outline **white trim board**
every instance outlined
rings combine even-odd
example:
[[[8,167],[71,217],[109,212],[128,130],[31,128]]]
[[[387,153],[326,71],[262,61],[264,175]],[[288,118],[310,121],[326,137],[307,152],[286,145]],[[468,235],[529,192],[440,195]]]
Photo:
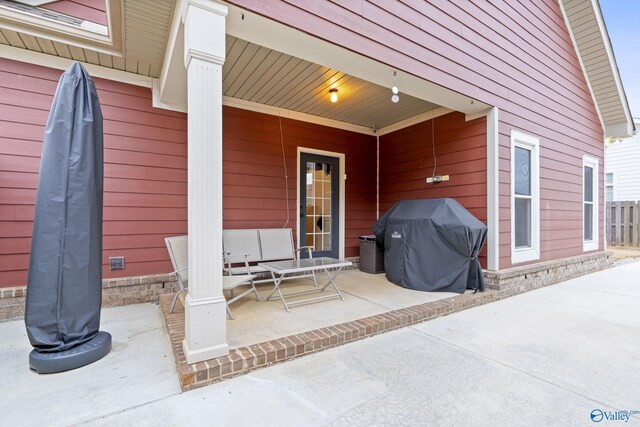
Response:
[[[21,62],[38,65],[55,69],[66,70],[75,60],[55,56],[0,44],[0,57]],[[149,77],[123,71],[117,70],[83,62],[82,64],[87,70],[91,76],[133,85],[152,88],[154,79]]]
[[[500,258],[499,251],[499,176],[499,109],[494,107],[486,113],[487,168],[487,226],[488,230],[487,243],[487,270],[500,270],[499,260]]]
[[[223,96],[223,105],[243,109],[276,116],[284,117],[305,122],[318,124],[340,129],[369,135],[373,136],[376,135],[374,129],[367,127],[331,119],[321,117],[299,112],[244,100],[227,96]]]
[[[540,249],[540,176],[539,149],[540,147],[539,138],[521,132],[516,130],[512,130],[510,138],[510,179],[511,185],[510,196],[511,263],[515,264],[538,260],[541,254]],[[531,151],[530,162],[531,207],[530,226],[531,228],[530,247],[516,248],[515,243],[516,234],[515,225],[515,147],[520,147]]]
[[[599,250],[599,236],[600,230],[599,217],[600,203],[598,187],[599,187],[599,162],[597,158],[585,154],[583,155],[582,170],[583,191],[582,202],[583,218],[582,222],[583,228],[583,252]],[[584,170],[586,166],[592,168],[592,203],[592,225],[591,229],[592,235],[592,240],[584,240],[584,212],[586,201],[585,203],[584,197],[585,193]]]

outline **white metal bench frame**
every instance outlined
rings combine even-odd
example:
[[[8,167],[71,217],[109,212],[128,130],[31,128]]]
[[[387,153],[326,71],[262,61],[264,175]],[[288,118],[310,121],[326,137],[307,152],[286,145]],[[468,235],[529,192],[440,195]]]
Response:
[[[179,286],[179,290],[174,297],[170,309],[171,314],[180,295],[187,290],[188,282],[188,236],[176,236],[165,238],[165,242],[174,270]],[[244,275],[223,276],[223,290],[229,290],[231,298],[226,300],[226,309],[229,317],[232,321],[234,318],[228,305],[254,291],[257,301],[261,301],[255,286],[253,279],[257,276],[250,274],[242,274]],[[250,288],[237,295],[234,295],[235,288],[243,285],[250,285]],[[224,262],[226,263],[228,257],[225,257]],[[246,267],[248,272],[248,262]]]

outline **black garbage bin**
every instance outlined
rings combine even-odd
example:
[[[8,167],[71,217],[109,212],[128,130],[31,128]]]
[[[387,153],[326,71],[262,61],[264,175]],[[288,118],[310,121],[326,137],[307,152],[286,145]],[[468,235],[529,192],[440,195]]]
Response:
[[[359,240],[360,244],[360,271],[375,274],[384,273],[384,247],[376,241],[376,235],[369,235],[365,236],[360,236]]]

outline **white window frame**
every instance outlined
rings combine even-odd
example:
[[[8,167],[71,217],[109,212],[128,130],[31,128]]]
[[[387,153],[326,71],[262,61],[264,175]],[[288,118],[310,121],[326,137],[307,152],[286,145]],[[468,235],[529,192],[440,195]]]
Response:
[[[598,190],[599,176],[599,163],[598,159],[587,155],[583,155],[582,174],[582,181],[583,185],[582,200],[583,213],[582,217],[583,245],[583,251],[593,251],[598,249],[599,245],[599,203],[600,203]],[[584,179],[584,167],[591,167],[593,170],[592,182],[593,194],[593,217],[592,232],[593,240],[584,240],[584,208],[586,203],[584,199],[585,192]]]
[[[539,138],[515,130],[511,130],[511,189],[510,193],[511,209],[511,260],[512,264],[534,261],[540,259],[540,174],[539,151]],[[515,150],[516,146],[531,151],[531,246],[524,248],[516,248],[515,242]]]
[[[617,176],[615,172],[607,172],[605,171],[604,183],[605,189],[605,203],[608,201],[617,201]],[[606,200],[606,193],[607,187],[611,187],[612,189],[612,200]],[[613,175],[612,176],[612,180],[611,184],[607,184],[606,179],[606,175],[608,175],[609,174]]]

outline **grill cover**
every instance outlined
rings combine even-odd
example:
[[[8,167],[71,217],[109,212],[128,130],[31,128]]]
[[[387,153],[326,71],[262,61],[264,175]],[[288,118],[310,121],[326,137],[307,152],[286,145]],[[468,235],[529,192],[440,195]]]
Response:
[[[30,342],[37,351],[49,353],[67,350],[90,340],[98,333],[100,320],[102,265],[103,151],[102,115],[95,86],[84,68],[75,61],[61,77],[56,91],[45,131],[37,193],[26,299],[25,322]]]
[[[386,276],[393,283],[406,288],[424,291],[436,291],[462,293],[467,289],[475,289],[484,291],[484,281],[478,257],[486,239],[487,227],[454,199],[436,199],[406,200],[398,202],[375,223],[374,230],[378,240],[384,245],[384,261]]]

